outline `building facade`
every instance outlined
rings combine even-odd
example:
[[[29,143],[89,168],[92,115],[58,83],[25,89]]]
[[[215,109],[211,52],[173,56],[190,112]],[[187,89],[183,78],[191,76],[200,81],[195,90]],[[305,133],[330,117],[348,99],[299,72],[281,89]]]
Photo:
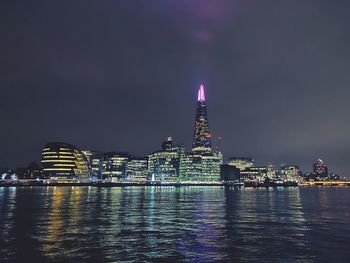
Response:
[[[230,157],[227,164],[231,166],[233,166],[237,168],[241,171],[245,170],[254,166],[254,160],[253,158],[243,157]]]
[[[205,93],[203,84],[202,86],[201,84],[198,93],[197,106],[196,108],[195,123],[193,139],[192,147],[192,151],[205,151],[203,152],[211,151],[211,135],[209,129],[207,112],[206,101]]]
[[[316,163],[313,164],[313,171],[316,178],[324,178],[328,177],[328,168],[325,163],[322,159],[318,159]]]
[[[102,178],[110,182],[117,182],[125,179],[126,177],[126,168],[129,158],[129,154],[126,152],[109,152],[104,154],[104,156],[102,164]]]
[[[192,146],[192,152],[188,153],[180,152],[179,180],[184,181],[210,182],[215,181],[220,181],[220,167],[222,164],[222,154],[218,151],[213,151],[212,149],[211,134],[209,130],[205,93],[204,86],[200,85],[198,92],[193,139]]]
[[[227,182],[239,182],[240,180],[240,169],[237,168],[237,167],[226,164],[224,164],[220,166],[220,170],[221,180]]]
[[[222,154],[219,152],[193,152],[180,155],[179,180],[183,181],[187,181],[208,182],[220,181],[220,167],[223,162]]]
[[[147,157],[137,157],[131,156],[128,161],[126,168],[126,180],[133,181],[147,181],[148,179],[148,161]]]
[[[96,151],[86,150],[81,152],[86,156],[88,162],[89,172],[91,177],[97,179],[102,179],[103,159],[103,153]]]
[[[301,173],[299,167],[300,166],[294,165],[283,165],[281,168],[281,179],[284,181],[300,181]]]
[[[89,175],[88,162],[85,156],[79,149],[74,146],[70,144],[59,142],[54,142],[52,143],[47,143],[42,151],[42,159],[41,161],[43,169],[42,171],[44,178],[55,179],[88,179]]]
[[[167,140],[162,143],[162,150],[151,153],[148,157],[148,169],[149,175],[151,180],[160,181],[175,181],[178,179],[179,171],[179,152],[178,147],[173,147],[173,142],[171,137],[168,137]]]
[[[265,181],[267,177],[267,168],[264,166],[255,166],[246,169],[242,171],[240,171],[240,180],[244,182],[252,182],[261,183],[265,182]]]

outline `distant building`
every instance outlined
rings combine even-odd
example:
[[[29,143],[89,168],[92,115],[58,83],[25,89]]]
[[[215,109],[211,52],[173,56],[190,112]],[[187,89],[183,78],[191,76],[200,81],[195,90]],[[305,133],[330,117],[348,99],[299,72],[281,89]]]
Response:
[[[25,178],[30,179],[36,179],[41,177],[42,173],[42,168],[35,162],[31,162],[27,168],[25,172]]]
[[[206,99],[205,95],[204,86],[200,84],[200,87],[198,91],[197,108],[196,107],[195,124],[194,133],[192,147],[192,151],[195,152],[199,151],[202,152],[206,152],[211,151],[211,135],[209,129],[207,112],[206,103]]]
[[[341,179],[340,176],[334,173],[330,173],[329,176],[329,180],[333,181],[337,181]]]
[[[18,180],[18,175],[12,171],[10,170],[3,172],[0,173],[0,180]]]
[[[301,173],[299,167],[300,166],[294,165],[283,165],[281,168],[281,179],[285,181],[299,181],[300,179]]]
[[[102,179],[103,161],[103,157],[104,159],[103,153],[96,151],[84,150],[86,151],[82,151],[86,157],[87,158],[90,176],[95,178]]]
[[[253,158],[243,157],[231,157],[228,162],[227,164],[231,166],[233,166],[237,168],[241,171],[245,170],[254,166],[254,160]]]
[[[220,167],[223,163],[223,157],[221,153],[219,152],[213,152],[205,154],[205,153],[201,155],[202,163],[202,169],[201,180],[212,181],[219,181],[220,179]]]
[[[252,170],[249,168],[243,171],[240,171],[240,180],[243,182],[264,182],[265,178],[265,176],[261,174],[261,172],[257,170]]]
[[[188,153],[181,155],[180,160],[180,181],[201,181],[205,182],[214,181],[220,181],[220,167],[222,164],[222,154],[218,152],[213,153],[208,151],[207,153],[203,152],[199,153],[194,152]]]
[[[228,165],[229,164],[224,164],[220,166],[220,170],[221,180],[228,182],[236,182],[240,181],[240,169],[239,169],[234,166]]]
[[[162,151],[170,151],[174,150],[172,137],[168,137],[167,140],[164,141],[161,146]]]
[[[126,168],[129,158],[129,154],[126,152],[109,152],[104,154],[104,157],[102,165],[102,173],[103,179],[106,179],[111,182],[115,182],[126,179]]]
[[[131,156],[133,157],[130,157],[127,163],[126,170],[126,178],[127,180],[136,181],[147,181],[148,177],[148,161],[147,157],[137,157]]]
[[[329,172],[328,168],[323,160],[319,159],[313,164],[313,172],[304,174],[303,176],[306,181],[334,181],[341,180],[340,176],[337,176],[339,175],[333,173],[329,173]]]
[[[103,178],[102,174],[103,170],[103,158],[104,158],[102,153],[97,152],[91,156],[90,159],[90,170],[91,176],[96,178],[101,179]]]
[[[27,179],[27,168],[19,167],[17,167],[14,171],[14,172],[16,175],[18,179]]]
[[[43,175],[45,178],[60,179],[71,179],[75,178],[86,179],[89,177],[88,163],[86,157],[79,149],[74,146],[70,144],[59,142],[55,142],[51,143],[47,143],[44,148],[42,152],[42,159],[41,161],[43,169]]]
[[[319,159],[318,159],[316,163],[313,164],[313,171],[315,175],[316,178],[323,178],[328,177],[328,168],[323,160]]]
[[[240,180],[244,182],[253,182],[262,183],[266,180],[267,176],[267,167],[265,166],[255,166],[246,169],[242,171],[240,171]]]
[[[274,165],[273,165],[270,164],[266,166],[266,177],[269,179],[276,179],[277,177],[277,172]]]
[[[197,103],[195,118],[194,133],[192,147],[192,152],[188,153],[182,153],[180,156],[180,180],[185,181],[200,181],[205,182],[216,181],[220,181],[220,166],[223,162],[222,154],[218,151],[213,151],[212,148],[211,135],[209,128],[207,112],[205,91],[203,85],[200,85],[198,92]]]
[[[162,143],[162,150],[151,153],[148,157],[148,170],[149,174],[154,180],[165,181],[172,181],[177,180],[179,173],[179,152],[178,148],[173,146],[172,138],[168,136],[167,140]]]

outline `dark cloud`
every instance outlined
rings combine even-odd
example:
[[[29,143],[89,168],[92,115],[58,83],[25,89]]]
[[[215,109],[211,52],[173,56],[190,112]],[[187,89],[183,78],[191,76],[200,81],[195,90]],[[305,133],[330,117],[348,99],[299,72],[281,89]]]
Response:
[[[260,163],[298,163],[305,170],[309,170],[313,161],[320,157],[325,159],[333,171],[346,175],[349,171],[350,141],[349,105],[350,61],[349,3],[345,1],[245,1],[241,0],[197,1],[16,1],[1,1],[0,82],[1,91],[0,116],[2,125],[0,140],[0,166],[20,166],[40,157],[40,149],[45,142],[60,140],[75,144],[80,147],[102,150],[125,150],[142,155],[157,149],[162,139],[171,135],[176,141],[191,144],[194,117],[196,89],[202,81],[207,88],[209,123],[215,137],[222,136],[224,155],[251,155]]]

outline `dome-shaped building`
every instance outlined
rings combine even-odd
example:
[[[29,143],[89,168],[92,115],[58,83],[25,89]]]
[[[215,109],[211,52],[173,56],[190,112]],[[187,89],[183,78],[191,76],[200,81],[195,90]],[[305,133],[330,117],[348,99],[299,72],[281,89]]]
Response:
[[[73,145],[65,143],[59,142],[53,142],[46,144],[42,152],[42,160],[43,174],[46,178],[57,179],[87,178],[89,175],[88,163],[86,158],[84,154],[77,148]]]

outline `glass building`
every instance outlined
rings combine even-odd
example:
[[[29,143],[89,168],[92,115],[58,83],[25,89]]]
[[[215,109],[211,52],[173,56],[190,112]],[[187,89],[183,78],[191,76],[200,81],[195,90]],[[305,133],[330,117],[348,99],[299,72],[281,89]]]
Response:
[[[147,157],[137,157],[131,156],[133,157],[130,157],[127,163],[126,170],[126,179],[132,181],[147,181],[148,177],[148,161]]]
[[[314,173],[316,178],[324,178],[328,177],[328,168],[323,160],[319,159],[318,159],[316,163],[313,164],[313,171]]]
[[[96,178],[101,179],[102,177],[103,159],[103,153],[96,151],[84,150],[86,151],[82,151],[86,157],[87,158],[90,176]]]
[[[240,180],[244,182],[255,182],[262,183],[266,180],[267,176],[267,167],[265,166],[255,166],[246,169],[242,171],[240,171]]]
[[[220,167],[222,164],[222,157],[221,153],[203,152],[197,153],[199,152],[191,152],[193,153],[188,153],[180,155],[179,179],[182,181],[196,181],[205,182],[220,181]]]
[[[221,180],[228,182],[239,182],[240,180],[240,169],[239,169],[234,166],[228,165],[229,164],[224,164],[220,166],[220,170]]]
[[[276,179],[277,177],[277,172],[274,165],[270,164],[266,166],[266,177],[270,179]]]
[[[284,181],[300,181],[301,172],[300,171],[299,166],[295,165],[283,165],[281,168],[281,179]]]
[[[211,135],[209,129],[204,86],[200,85],[198,92],[194,132],[192,146],[192,153],[180,153],[179,178],[182,181],[196,181],[205,182],[220,181],[220,167],[222,163],[222,154],[218,151],[212,151]]]
[[[211,151],[211,135],[209,129],[207,112],[206,103],[206,99],[205,95],[204,86],[200,84],[200,87],[198,91],[197,106],[196,108],[195,123],[193,139],[192,147],[192,151]]]
[[[126,152],[109,152],[104,154],[104,157],[102,165],[102,175],[103,179],[105,179],[111,182],[116,182],[122,180],[126,178],[126,168],[129,158],[129,154]]]
[[[42,159],[41,161],[43,169],[43,177],[51,179],[74,179],[79,178],[81,179],[90,177],[89,176],[88,161],[84,154],[78,149],[74,146],[70,144],[59,142],[54,142],[50,143],[47,143],[42,151]]]
[[[150,177],[151,175],[151,180],[162,181],[173,181],[177,180],[179,172],[179,147],[173,147],[172,137],[168,137],[166,141],[162,143],[162,150],[151,153],[148,157],[148,170]]]

